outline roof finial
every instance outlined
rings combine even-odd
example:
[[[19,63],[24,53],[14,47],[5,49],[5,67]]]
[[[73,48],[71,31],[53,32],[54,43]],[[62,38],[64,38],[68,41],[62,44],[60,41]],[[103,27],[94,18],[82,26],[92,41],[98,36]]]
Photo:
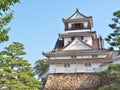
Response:
[[[76,12],[79,12],[78,8],[76,8]]]

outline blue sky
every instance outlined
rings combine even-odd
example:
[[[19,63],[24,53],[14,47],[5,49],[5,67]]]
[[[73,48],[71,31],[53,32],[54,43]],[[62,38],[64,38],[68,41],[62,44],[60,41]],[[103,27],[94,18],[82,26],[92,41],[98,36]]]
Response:
[[[42,54],[42,52],[51,51],[53,48],[56,42],[59,33],[63,33],[64,31],[64,25],[62,21],[62,18],[67,18],[73,14],[75,11],[77,7],[81,13],[87,16],[92,16],[93,18],[93,22],[94,26],[92,30],[95,31],[97,31],[97,35],[101,35],[104,39],[111,31],[111,30],[108,26],[108,24],[112,22],[111,20],[113,12],[120,9],[120,0],[28,0],[21,0],[21,4],[17,4],[13,7],[11,8],[15,11],[14,16],[14,18],[9,25],[11,27],[11,31],[9,32],[10,40],[7,42],[0,44],[0,50],[1,50],[6,46],[7,46],[13,42],[15,41],[23,43],[25,47],[25,52],[26,50],[27,54],[25,57],[29,62],[30,63],[33,65],[36,60],[45,58]],[[107,49],[107,45],[105,43],[106,47]]]

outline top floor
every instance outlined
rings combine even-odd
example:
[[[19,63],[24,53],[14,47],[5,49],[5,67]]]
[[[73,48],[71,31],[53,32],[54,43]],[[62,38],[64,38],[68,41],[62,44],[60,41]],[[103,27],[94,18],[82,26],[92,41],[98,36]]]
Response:
[[[82,32],[86,30],[89,31],[91,31],[92,26],[93,28],[93,23],[91,15],[90,17],[88,17],[80,13],[78,9],[77,9],[75,13],[70,17],[66,19],[63,19],[63,22],[65,26],[65,31],[78,31]]]

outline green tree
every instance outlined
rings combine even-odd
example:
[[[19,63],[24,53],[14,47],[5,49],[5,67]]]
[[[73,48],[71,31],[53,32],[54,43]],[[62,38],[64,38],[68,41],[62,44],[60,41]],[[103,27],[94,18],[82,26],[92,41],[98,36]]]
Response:
[[[10,9],[10,5],[11,6],[21,1],[19,0],[6,0],[8,1],[4,0],[0,0],[0,12],[1,10],[5,12],[6,11]]]
[[[0,43],[4,42],[9,40],[8,33],[10,29],[9,27],[6,27],[13,17],[13,11],[10,11],[10,7],[14,5],[15,5],[15,4],[20,2],[20,0],[6,0],[8,1],[4,0],[0,0]],[[9,12],[8,13],[8,11],[9,11]]]
[[[0,88],[3,89],[5,88],[5,90],[39,90],[41,87],[41,85],[39,81],[35,78],[34,77],[35,73],[32,69],[30,65],[27,61],[28,60],[23,59],[23,55],[27,54],[26,53],[25,51],[24,53],[24,48],[23,44],[22,44],[18,42],[14,42],[11,44],[7,47],[6,46],[4,51],[1,51],[0,56]]]
[[[111,84],[110,84],[106,83],[109,84],[102,87],[98,89],[101,90],[120,90],[120,84],[119,86],[120,82],[120,64],[114,64],[110,65],[107,71],[102,74],[108,74],[108,76],[110,76],[114,77],[115,81]]]
[[[105,85],[105,86],[100,88],[99,90],[120,90],[120,85],[118,84],[113,84],[109,85]]]
[[[114,47],[119,49],[120,51],[120,10],[119,10],[113,13],[114,18],[113,16],[112,20],[114,22],[111,24],[109,24],[109,27],[114,31],[108,35],[106,39],[105,37],[105,39],[109,44],[111,47],[110,49],[114,49]]]
[[[35,62],[35,66],[34,67],[35,71],[38,76],[38,79],[40,79],[43,74],[48,70],[48,66],[49,65],[45,64],[44,60],[45,61],[43,58],[42,60],[38,60]]]

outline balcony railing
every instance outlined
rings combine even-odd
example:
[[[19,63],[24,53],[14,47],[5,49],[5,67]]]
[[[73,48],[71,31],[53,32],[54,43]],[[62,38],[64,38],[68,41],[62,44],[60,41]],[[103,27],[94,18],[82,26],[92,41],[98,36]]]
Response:
[[[92,29],[90,27],[84,28],[80,28],[76,27],[78,28],[65,28],[65,31],[72,30],[79,30],[88,29]]]

